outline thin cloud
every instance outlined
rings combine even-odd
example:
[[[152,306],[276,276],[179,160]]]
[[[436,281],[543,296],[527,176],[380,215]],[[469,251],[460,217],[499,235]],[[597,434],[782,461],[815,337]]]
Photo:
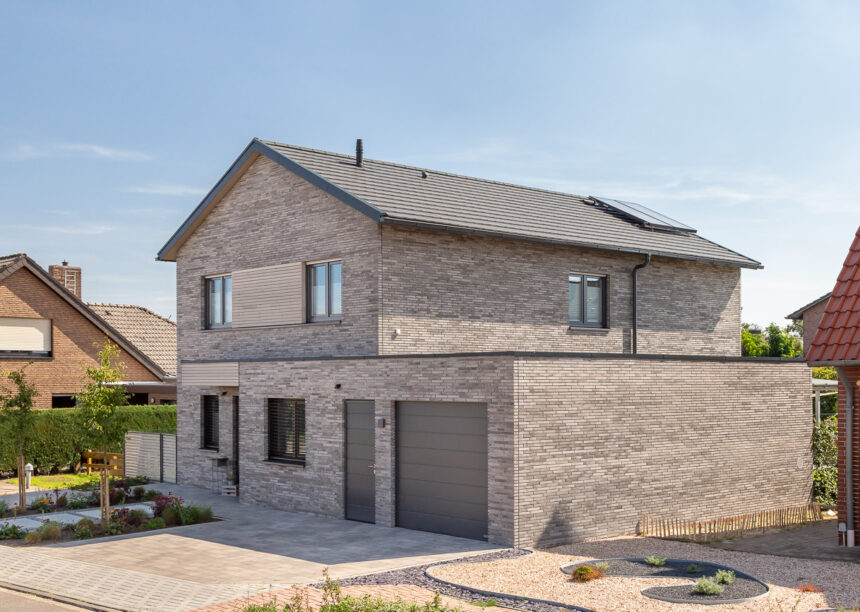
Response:
[[[84,143],[50,143],[48,144],[21,144],[5,153],[4,158],[8,160],[23,160],[54,157],[78,157],[122,161],[148,161],[154,159],[151,155],[138,151],[116,148]]]
[[[90,225],[68,226],[48,226],[19,224],[5,226],[9,229],[26,231],[72,235],[101,235],[118,229],[117,227],[106,225]]]
[[[135,193],[151,195],[176,196],[198,196],[206,193],[206,189],[198,187],[180,184],[162,183],[150,183],[150,184],[135,186],[122,190],[129,193]]]

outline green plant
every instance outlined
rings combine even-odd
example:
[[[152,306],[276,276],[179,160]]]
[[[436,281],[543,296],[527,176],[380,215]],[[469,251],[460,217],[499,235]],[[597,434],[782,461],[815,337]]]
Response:
[[[160,517],[167,526],[176,526],[181,524],[182,517],[181,516],[181,510],[172,506],[168,506],[163,509]]]
[[[0,526],[0,540],[13,539],[20,539],[25,537],[25,532],[21,528],[16,525],[7,522]]]
[[[145,491],[142,495],[140,499],[143,501],[151,501],[159,494],[158,490],[150,489]]]
[[[205,506],[192,505],[186,507],[187,511],[187,520],[186,524],[193,524],[203,522],[210,522],[213,518],[213,512],[211,507]]]
[[[93,537],[91,530],[86,528],[79,528],[74,531],[74,539],[88,539]]]
[[[571,577],[574,582],[587,582],[603,577],[604,571],[589,565],[579,565],[573,571]]]
[[[686,572],[689,574],[697,574],[702,572],[701,567],[696,564],[691,564],[686,568]]]
[[[143,510],[135,509],[128,512],[124,519],[126,524],[132,527],[137,527],[141,526],[148,517],[147,513]]]
[[[165,528],[166,524],[163,518],[159,517],[155,517],[150,519],[144,524],[144,528],[148,530],[159,529]]]
[[[68,509],[82,509],[87,507],[87,502],[85,497],[81,496],[74,496],[68,503]]]
[[[52,522],[47,522],[40,527],[41,536],[43,540],[55,540],[59,539],[62,533],[62,528],[58,523]]]
[[[38,393],[35,386],[27,382],[25,373],[26,365],[19,370],[15,370],[3,372],[2,376],[8,380],[14,388],[13,392],[6,394],[4,388],[0,387],[0,422],[4,427],[4,435],[8,435],[15,448],[18,485],[18,505],[22,507],[26,506],[25,473],[24,455],[26,443],[34,436],[33,425],[33,406],[34,400]]]
[[[132,491],[135,498],[140,499],[145,495],[146,489],[142,486],[135,486]]]
[[[42,541],[42,535],[39,530],[34,530],[27,533],[25,537],[25,542],[28,544],[36,544]]]
[[[644,556],[644,561],[648,564],[654,566],[660,567],[666,565],[666,558],[655,555]]]
[[[94,532],[95,526],[95,522],[88,518],[81,518],[74,527],[79,530],[86,529]]]
[[[0,500],[0,517],[4,517],[8,511],[8,504],[4,501]]]
[[[57,508],[66,508],[68,505],[68,498],[66,494],[62,494],[57,496],[55,503]]]
[[[605,571],[609,569],[610,565],[609,562],[605,561],[599,561],[594,563],[593,562],[592,566],[599,570]]]
[[[719,595],[723,592],[725,587],[711,578],[704,577],[697,580],[694,587],[694,592],[699,594],[712,596]]]
[[[723,584],[731,584],[735,579],[735,572],[731,570],[721,570],[723,569],[717,571],[714,578],[718,583]]]
[[[838,469],[834,466],[817,467],[813,471],[813,495],[815,500],[822,505],[835,505],[837,500],[838,474]]]

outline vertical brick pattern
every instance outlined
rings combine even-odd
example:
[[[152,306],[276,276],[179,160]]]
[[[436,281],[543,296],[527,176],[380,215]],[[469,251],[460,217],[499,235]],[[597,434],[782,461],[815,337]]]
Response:
[[[804,363],[786,363],[611,359],[555,359],[517,358],[517,545],[545,545],[634,532],[642,513],[687,519],[708,519],[809,502],[811,492],[811,427],[809,404],[810,373]]]
[[[0,317],[43,318],[52,320],[52,358],[34,358],[32,364],[27,365],[32,360],[17,358],[0,358],[0,371],[20,368],[26,366],[27,379],[36,384],[39,395],[35,399],[35,408],[51,408],[52,394],[74,394],[81,389],[86,366],[97,365],[97,353],[108,337],[29,270],[21,268],[0,282]],[[157,377],[131,356],[123,352],[118,359],[126,365],[125,375],[128,380],[141,381],[159,381]]]
[[[488,408],[489,480],[489,540],[501,544],[513,544],[513,380],[511,356],[478,358],[451,358],[244,362],[240,364],[240,468],[242,501],[342,518],[344,511],[344,402],[348,399],[374,400],[377,415],[386,417],[386,427],[376,429],[376,500],[378,524],[393,526],[395,501],[394,442],[396,401],[436,401],[485,402]],[[297,398],[306,400],[307,461],[305,467],[267,462],[266,401],[269,397]],[[200,395],[218,390],[182,386],[180,394],[179,415],[180,483],[210,478],[212,452],[200,450]],[[226,406],[222,400],[221,454],[228,455]]]
[[[837,459],[838,475],[838,496],[837,505],[838,521],[847,523],[847,455],[846,451],[849,443],[853,445],[854,517],[855,543],[860,546],[860,518],[860,421],[857,417],[858,413],[856,406],[860,405],[860,387],[856,386],[860,378],[860,366],[845,367],[845,374],[854,386],[854,401],[855,405],[853,429],[852,435],[848,436],[846,413],[847,400],[844,386],[840,380],[838,391],[838,404],[840,408],[837,415],[838,435],[838,455]]]
[[[247,171],[183,245],[177,259],[178,344],[180,359],[231,359],[253,357],[287,357],[342,354],[360,355],[376,353],[377,347],[377,311],[379,231],[375,222],[262,156]],[[336,258],[343,260],[343,322],[338,324],[290,325],[252,329],[204,330],[203,276],[274,265]]]
[[[632,268],[645,259],[640,255],[383,225],[380,352],[386,354],[511,350],[630,353],[632,318]],[[665,354],[740,355],[740,269],[729,266],[655,257],[652,264],[639,273],[639,353]],[[572,272],[608,275],[609,329],[570,329],[568,325],[568,275]]]

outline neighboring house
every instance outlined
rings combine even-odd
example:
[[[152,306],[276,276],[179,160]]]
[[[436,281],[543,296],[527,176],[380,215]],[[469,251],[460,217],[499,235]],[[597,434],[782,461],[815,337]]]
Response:
[[[16,369],[25,366],[28,379],[35,383],[39,394],[36,400],[36,408],[74,407],[74,397],[83,384],[85,366],[97,364],[97,352],[108,337],[120,347],[129,387],[137,403],[175,401],[175,325],[140,307],[120,306],[116,315],[106,311],[107,305],[88,305],[81,300],[81,268],[67,265],[51,265],[47,272],[24,253],[0,257],[0,370]],[[168,355],[172,347],[174,357]],[[150,314],[141,315],[139,310]]]
[[[803,329],[802,339],[804,350],[804,355],[808,352],[819,326],[829,299],[832,293],[827,293],[792,313],[786,316],[786,319],[802,321]]]
[[[159,253],[159,259],[177,263],[179,354],[178,462],[180,482],[208,483],[226,459],[244,500],[289,509],[477,538],[508,545],[547,544],[633,532],[642,513],[704,519],[808,502],[811,489],[809,373],[803,362],[740,357],[740,270],[761,264],[698,236],[695,230],[632,203],[577,196],[269,142],[254,140]]]
[[[838,497],[839,535],[840,543],[850,546],[858,545],[856,533],[860,528],[860,444],[860,415],[857,408],[860,398],[858,387],[860,380],[860,229],[858,229],[838,277],[815,336],[806,355],[809,366],[835,366],[839,375],[838,448]]]

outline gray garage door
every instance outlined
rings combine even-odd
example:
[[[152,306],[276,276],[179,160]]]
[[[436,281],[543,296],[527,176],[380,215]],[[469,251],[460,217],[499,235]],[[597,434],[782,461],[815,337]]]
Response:
[[[487,539],[487,405],[468,403],[398,402],[396,415],[397,475],[397,525],[407,528],[435,532],[476,539]]]

